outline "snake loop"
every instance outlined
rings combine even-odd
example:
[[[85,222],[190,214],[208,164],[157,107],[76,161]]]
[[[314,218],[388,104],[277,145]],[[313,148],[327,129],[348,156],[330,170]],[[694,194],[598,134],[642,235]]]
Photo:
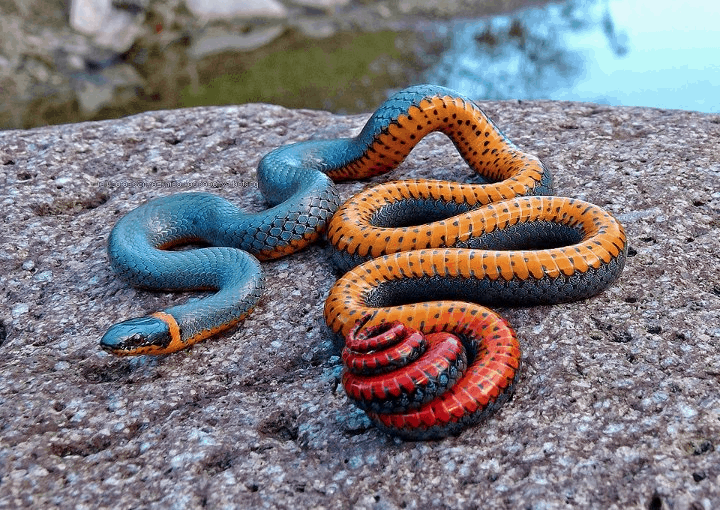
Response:
[[[259,213],[246,213],[225,199],[208,193],[182,193],[151,200],[121,218],[111,232],[108,242],[108,255],[114,271],[131,284],[143,288],[167,290],[214,290],[217,294],[153,314],[119,323],[110,327],[99,343],[102,348],[117,355],[164,354],[176,351],[225,330],[241,321],[259,300],[265,284],[258,260],[277,258],[301,249],[318,238],[341,202],[332,180],[361,178],[383,173],[399,165],[421,137],[435,129],[446,133],[473,167],[489,179],[503,179],[503,186],[491,188],[494,198],[511,194],[548,193],[552,181],[538,159],[523,154],[506,139],[472,102],[445,88],[423,85],[401,91],[380,106],[356,137],[331,140],[312,140],[284,146],[269,152],[259,163],[257,173],[259,189],[271,207]],[[169,251],[172,247],[198,242],[211,246],[195,250]],[[442,198],[450,194],[440,191]]]

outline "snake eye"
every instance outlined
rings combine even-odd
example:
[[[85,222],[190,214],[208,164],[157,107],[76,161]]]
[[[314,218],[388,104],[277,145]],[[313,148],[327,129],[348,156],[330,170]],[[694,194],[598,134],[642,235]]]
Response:
[[[117,355],[141,354],[146,351],[165,347],[171,342],[171,335],[167,323],[155,317],[148,316],[135,318],[118,323],[109,328],[100,341],[100,348]]]

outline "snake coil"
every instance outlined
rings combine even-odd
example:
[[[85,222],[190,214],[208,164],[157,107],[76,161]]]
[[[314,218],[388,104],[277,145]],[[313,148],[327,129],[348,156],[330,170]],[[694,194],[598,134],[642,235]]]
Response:
[[[211,296],[110,326],[100,345],[114,354],[162,354],[177,351],[237,324],[259,300],[264,283],[258,260],[280,257],[301,249],[327,231],[334,263],[345,273],[332,288],[325,303],[325,321],[333,332],[346,338],[346,394],[360,405],[381,429],[411,439],[442,437],[455,432],[487,415],[508,398],[520,363],[520,350],[513,331],[502,318],[479,304],[548,304],[587,298],[603,290],[618,278],[624,266],[628,243],[622,226],[607,211],[586,202],[554,196],[551,174],[538,158],[516,147],[473,101],[443,87],[422,84],[400,91],[380,106],[355,138],[304,141],[275,149],[263,157],[258,167],[258,185],[271,208],[249,215],[222,198],[206,193],[182,193],[149,201],[122,218],[112,230],[108,244],[109,261],[116,272],[135,286],[172,290],[201,289],[217,291]],[[424,136],[435,131],[447,135],[483,184],[473,184],[421,179],[385,183],[363,191],[342,205],[332,181],[372,177],[396,168]],[[211,246],[172,252],[166,248],[198,240]],[[386,370],[397,364],[408,364],[399,372]]]
[[[345,367],[342,382],[347,395],[357,406],[364,410],[377,427],[391,434],[407,439],[435,439],[460,432],[466,427],[479,421],[499,407],[511,394],[514,377],[520,366],[520,348],[513,331],[504,320],[489,310],[478,312],[474,309],[459,311],[465,315],[451,333],[446,331],[424,334],[399,322],[383,323],[370,327],[365,327],[370,315],[360,320],[348,334],[342,356]]]

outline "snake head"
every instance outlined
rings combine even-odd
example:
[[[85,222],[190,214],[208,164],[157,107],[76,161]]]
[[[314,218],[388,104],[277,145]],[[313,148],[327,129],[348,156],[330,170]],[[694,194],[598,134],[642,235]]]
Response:
[[[111,326],[100,341],[101,348],[113,354],[120,355],[158,354],[165,350],[171,342],[172,338],[170,327],[166,321],[154,316],[145,316],[124,321]]]

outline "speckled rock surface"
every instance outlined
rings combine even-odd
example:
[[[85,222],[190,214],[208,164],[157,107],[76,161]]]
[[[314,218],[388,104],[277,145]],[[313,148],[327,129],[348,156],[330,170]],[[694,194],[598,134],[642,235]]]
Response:
[[[322,320],[322,302],[335,278],[321,244],[265,266],[269,288],[254,313],[233,332],[172,356],[119,359],[100,351],[97,342],[110,323],[186,300],[184,296],[135,290],[113,275],[104,250],[111,226],[122,215],[150,197],[190,189],[210,189],[251,209],[265,207],[254,182],[259,157],[278,145],[309,138],[355,134],[368,116],[347,117],[261,105],[156,112],[119,120],[0,133],[0,185],[3,216],[0,258],[0,508],[259,508],[630,508],[707,509],[720,507],[720,239],[720,117],[695,113],[564,103],[484,103],[483,107],[513,141],[542,157],[555,174],[558,194],[585,199],[609,209],[624,223],[630,242],[630,258],[618,284],[591,300],[557,306],[500,310],[517,330],[525,363],[513,399],[486,422],[458,436],[435,442],[405,443],[380,434],[346,399],[338,382],[340,363]],[[467,179],[469,172],[447,140],[435,134],[422,142],[400,169],[377,180],[409,176]],[[368,183],[340,184],[346,198]]]

